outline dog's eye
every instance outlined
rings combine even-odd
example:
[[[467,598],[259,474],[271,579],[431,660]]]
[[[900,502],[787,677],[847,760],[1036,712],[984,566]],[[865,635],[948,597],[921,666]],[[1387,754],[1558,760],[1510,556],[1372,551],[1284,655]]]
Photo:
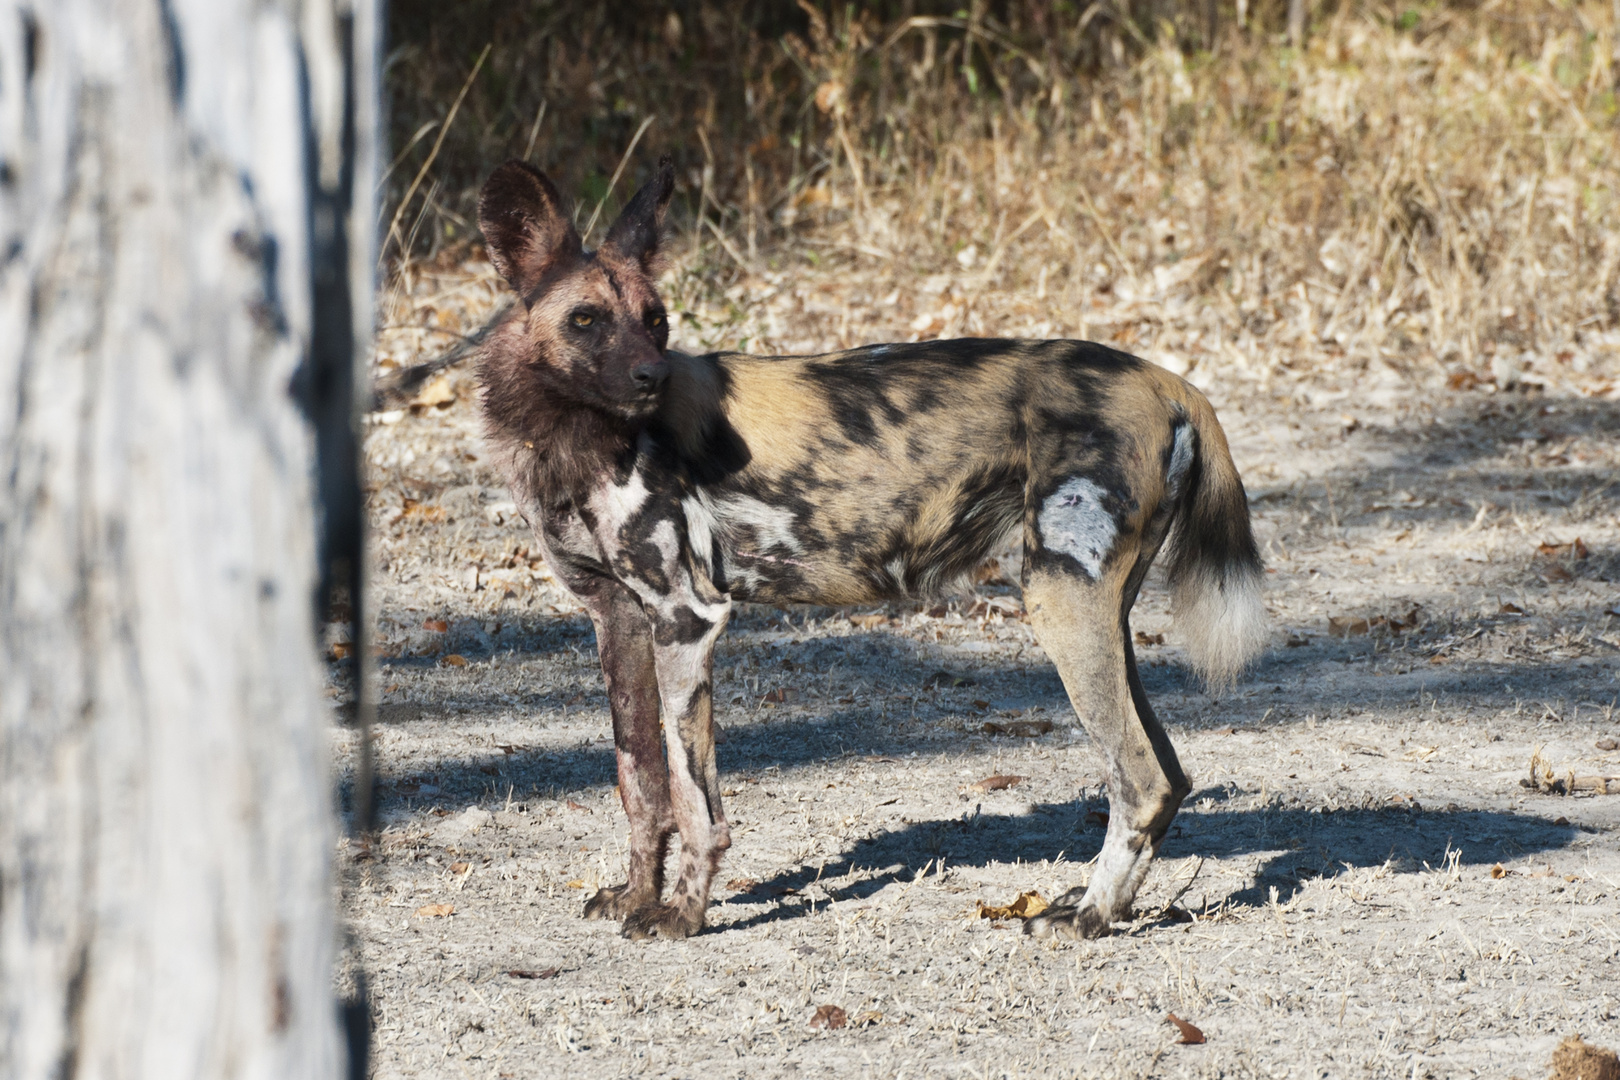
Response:
[[[662,312],[651,312],[646,317],[646,325],[650,328],[655,330],[664,327],[667,321],[665,314]]]
[[[571,317],[571,321],[574,326],[581,328],[585,328],[591,326],[595,320],[594,316],[588,312],[581,311],[574,313]]]

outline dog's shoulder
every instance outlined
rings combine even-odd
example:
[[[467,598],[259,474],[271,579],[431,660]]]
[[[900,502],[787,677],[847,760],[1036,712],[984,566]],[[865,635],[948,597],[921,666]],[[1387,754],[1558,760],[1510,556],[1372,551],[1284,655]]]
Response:
[[[689,460],[701,457],[705,452],[713,434],[724,418],[723,403],[726,382],[718,354],[691,355],[671,349],[666,354],[671,368],[663,400],[655,419],[655,426],[671,443],[681,458]]]

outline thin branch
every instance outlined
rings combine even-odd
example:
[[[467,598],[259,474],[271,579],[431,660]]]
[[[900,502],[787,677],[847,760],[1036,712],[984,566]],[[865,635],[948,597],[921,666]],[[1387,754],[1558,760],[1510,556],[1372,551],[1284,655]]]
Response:
[[[440,150],[451,124],[476,77],[492,48],[492,44],[486,44],[440,128],[435,142],[428,156],[416,175],[405,196],[397,206],[389,226],[382,249],[379,253],[379,267],[387,250],[388,242],[399,238],[398,225],[404,210],[414,196]]]
[[[461,335],[462,341],[446,352],[431,360],[398,371],[374,381],[372,399],[368,404],[368,411],[376,411],[390,404],[399,404],[414,394],[419,386],[433,375],[457,364],[476,353],[492,331],[502,323],[512,309],[514,302],[509,295],[495,309],[481,327],[469,335]],[[424,327],[407,327],[411,329],[435,329]]]
[[[528,161],[532,154],[537,137],[548,107],[548,101],[543,99],[532,127],[526,148],[523,157],[523,161]]]
[[[603,195],[599,200],[588,222],[581,239],[581,243],[587,242],[606,201],[610,197],[628,162],[629,158],[646,130],[656,118],[656,114],[649,114],[642,122],[629,144]]]

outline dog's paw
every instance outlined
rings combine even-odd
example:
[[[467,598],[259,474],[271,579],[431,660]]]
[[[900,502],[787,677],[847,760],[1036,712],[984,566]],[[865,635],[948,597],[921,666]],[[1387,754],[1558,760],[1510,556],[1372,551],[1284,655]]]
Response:
[[[602,888],[587,901],[582,915],[588,920],[607,919],[618,921],[626,919],[637,910],[655,904],[657,898],[644,890],[632,892],[627,883],[616,886]]]
[[[622,930],[623,935],[632,940],[645,940],[657,936],[670,940],[679,940],[695,935],[702,929],[704,921],[702,910],[693,911],[683,906],[660,904],[652,904],[625,915]]]
[[[1074,939],[1093,939],[1108,935],[1111,925],[1097,908],[1090,906],[1056,905],[1025,921],[1024,932],[1035,937],[1059,936]]]

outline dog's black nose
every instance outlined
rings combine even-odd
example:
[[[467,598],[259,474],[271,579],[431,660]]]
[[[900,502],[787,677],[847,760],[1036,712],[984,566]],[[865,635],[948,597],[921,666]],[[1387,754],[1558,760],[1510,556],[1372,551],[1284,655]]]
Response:
[[[631,376],[638,389],[644,392],[654,392],[661,388],[667,379],[668,375],[668,364],[662,361],[639,364],[631,370]]]

